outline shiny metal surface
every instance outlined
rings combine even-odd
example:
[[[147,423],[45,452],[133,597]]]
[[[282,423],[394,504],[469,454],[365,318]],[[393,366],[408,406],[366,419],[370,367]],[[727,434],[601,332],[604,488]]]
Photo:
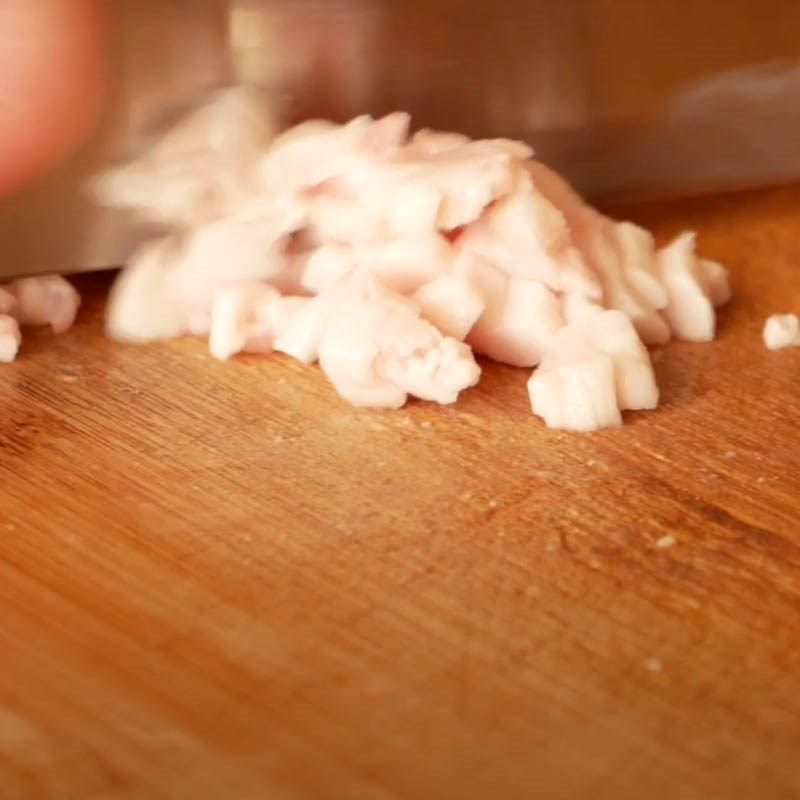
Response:
[[[140,151],[154,131],[215,88],[243,81],[269,87],[285,100],[288,121],[320,115],[341,120],[363,112],[378,114],[399,108],[411,111],[417,125],[462,130],[475,136],[502,135],[529,140],[542,158],[564,171],[584,192],[643,195],[685,193],[800,178],[800,4],[783,0],[512,0],[497,3],[457,0],[118,0],[116,88],[102,131],[67,164],[21,194],[0,202],[0,272],[96,268],[121,261],[137,235],[121,216],[94,207],[83,190],[87,178],[107,164]]]

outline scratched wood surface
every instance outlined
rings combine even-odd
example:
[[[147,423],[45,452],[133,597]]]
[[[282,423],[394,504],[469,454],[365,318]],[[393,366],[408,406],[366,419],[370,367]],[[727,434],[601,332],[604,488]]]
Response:
[[[656,413],[630,414],[625,428],[587,436],[550,432],[528,413],[524,371],[487,365],[482,383],[451,408],[415,403],[392,414],[353,410],[338,400],[319,372],[278,357],[217,364],[194,339],[140,348],[112,345],[100,335],[105,278],[83,277],[86,302],[78,327],[62,338],[31,334],[17,363],[0,370],[0,796],[5,800],[219,800],[363,798],[692,800],[799,797],[800,782],[800,350],[769,354],[760,343],[764,315],[800,306],[800,191],[792,188],[631,209],[631,215],[666,236],[688,226],[701,231],[702,251],[731,265],[737,297],[721,316],[719,341],[712,345],[673,344],[656,355],[664,406]]]

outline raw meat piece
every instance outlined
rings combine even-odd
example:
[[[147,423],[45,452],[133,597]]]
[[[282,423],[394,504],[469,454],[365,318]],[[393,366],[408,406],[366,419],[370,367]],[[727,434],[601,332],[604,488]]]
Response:
[[[318,359],[320,343],[334,315],[351,302],[357,300],[396,309],[417,316],[420,309],[413,300],[404,298],[385,287],[369,270],[353,266],[341,275],[340,279],[328,286],[314,298],[286,297],[281,300],[277,308],[275,350],[285,353],[305,363],[312,363]]]
[[[319,350],[320,364],[341,396],[357,406],[397,408],[405,404],[408,394],[442,403],[454,403],[460,391],[477,383],[480,371],[468,347],[460,342],[443,336],[435,327],[404,308],[367,300],[351,295],[348,301],[337,307],[323,336]]]
[[[714,306],[718,307],[730,301],[732,294],[728,271],[723,265],[711,260],[703,259],[698,259],[697,264],[704,290]]]
[[[405,152],[417,156],[435,156],[456,151],[473,153],[480,151],[503,154],[517,161],[524,162],[533,157],[533,149],[523,142],[500,138],[496,139],[474,141],[465,135],[453,132],[445,132],[426,129],[421,129],[413,135]]]
[[[14,315],[17,308],[17,302],[16,298],[12,292],[5,288],[0,287],[0,315]]]
[[[533,413],[543,418],[547,427],[586,432],[621,425],[622,420],[615,393],[612,360],[582,342],[568,354],[562,355],[557,366],[545,361],[534,373],[528,383],[528,387]]]
[[[528,387],[533,411],[544,419],[548,427],[587,431],[621,424],[620,410],[656,408],[658,400],[658,391],[649,357],[629,319],[621,311],[597,311],[564,327],[555,335],[551,346],[545,353],[541,363],[529,380]]]
[[[476,288],[482,297],[485,309],[467,337],[467,342],[477,351],[498,361],[516,366],[533,366],[539,363],[542,353],[549,345],[554,334],[564,324],[559,299],[545,286],[535,281],[511,277],[488,261],[466,253],[455,267],[455,274],[463,278]]]
[[[664,309],[668,303],[668,294],[659,276],[654,239],[650,233],[630,222],[621,222],[614,225],[615,242],[622,272],[628,282],[639,295],[656,310]]]
[[[298,206],[260,203],[249,205],[235,215],[197,227],[181,239],[170,237],[141,249],[115,284],[109,303],[107,330],[113,338],[133,342],[141,342],[184,335],[209,333],[211,306],[215,293],[229,286],[261,280],[280,274],[286,265],[285,248],[290,235],[302,225],[305,216]]]
[[[528,179],[519,155],[531,153],[528,146],[503,140],[467,143],[457,147],[426,152],[419,147],[419,139],[417,145],[402,149],[384,163],[367,179],[362,178],[359,189],[370,206],[387,206],[387,198],[399,198],[397,206],[404,211],[418,206],[425,209],[427,220],[433,209],[438,210],[432,221],[435,229],[449,231],[477,220],[492,202],[519,189]],[[400,216],[396,210],[389,213],[388,217],[396,219]],[[417,220],[415,230],[420,231],[422,223]]]
[[[304,123],[278,136],[262,158],[259,170],[262,189],[266,192],[292,193],[317,187],[331,179],[368,169],[373,165],[377,158],[395,150],[407,141],[409,120],[408,114],[396,113],[377,121],[368,116],[361,116],[344,125],[317,120]]]
[[[622,310],[631,318],[644,341],[650,344],[662,344],[669,340],[670,332],[658,311],[666,306],[667,298],[657,267],[652,236],[630,223],[615,223],[587,205],[561,177],[539,162],[531,162],[528,168],[536,186],[564,215],[575,244],[601,283],[603,304],[607,307]]]
[[[796,314],[777,314],[769,317],[766,321],[763,333],[764,340],[768,349],[773,350],[796,346],[800,346],[800,320]]]
[[[280,316],[275,325],[277,333],[273,345],[275,350],[286,354],[306,364],[312,364],[319,359],[319,345],[328,322],[332,305],[329,299],[323,296],[311,298],[303,297],[287,297],[282,299],[276,311]]]
[[[430,322],[446,336],[462,341],[467,337],[486,307],[482,294],[477,287],[463,276],[455,275],[448,275],[432,281],[419,288],[412,298],[419,304],[422,318]]]
[[[378,120],[363,115],[344,125],[314,120],[287,131],[270,142],[272,127],[248,132],[247,103],[227,96],[234,109],[224,124],[213,104],[166,136],[120,180],[110,183],[112,203],[137,208],[148,218],[189,228],[139,251],[115,287],[107,318],[111,335],[137,341],[210,331],[211,353],[223,359],[243,350],[283,352],[309,364],[318,360],[340,394],[357,405],[399,407],[411,395],[449,403],[480,374],[469,348],[510,365],[539,366],[529,383],[532,406],[552,426],[589,430],[621,423],[621,409],[654,408],[659,395],[643,341],[662,344],[672,335],[699,341],[713,337],[716,307],[731,297],[727,273],[722,265],[695,256],[693,236],[685,235],[657,253],[652,235],[632,223],[613,221],[587,205],[560,176],[533,160],[529,146],[504,139],[476,141],[455,133],[422,130],[409,139],[409,116],[398,112]],[[229,122],[238,113],[239,128]]]
[[[21,335],[18,322],[14,317],[4,314],[0,314],[0,362],[5,363],[13,362],[18,352],[21,342]]]
[[[16,306],[12,311],[21,326],[50,326],[55,334],[59,334],[68,330],[74,322],[80,303],[80,296],[71,284],[60,276],[35,276],[15,280],[5,288],[16,298]]]
[[[172,263],[181,257],[179,240],[172,237],[164,237],[147,243],[139,248],[120,275],[111,290],[106,315],[106,331],[111,338],[132,343],[142,343],[155,340],[174,338],[187,334],[190,324],[178,301],[171,279]]]
[[[192,226],[237,211],[240,204],[253,197],[259,189],[255,166],[263,151],[276,132],[277,116],[274,99],[249,88],[238,87],[220,92],[209,102],[191,114],[164,135],[140,158],[127,165],[110,170],[96,179],[92,187],[95,195],[104,205],[132,210],[145,220],[179,226]]]
[[[514,193],[498,201],[476,222],[467,226],[458,240],[458,247],[487,259],[512,276],[541,282],[554,291],[571,291],[593,296],[600,296],[600,288],[594,276],[584,263],[581,254],[573,245],[564,217],[555,206],[537,191],[531,189]]]
[[[357,266],[357,258],[353,247],[343,244],[329,243],[316,248],[308,257],[303,273],[302,282],[303,288],[313,293],[318,293],[336,284]]]
[[[598,310],[604,310],[599,300],[592,298],[588,298],[584,295],[573,293],[566,293],[561,296],[561,302],[562,316],[565,324],[570,324],[584,319],[589,315],[595,314]]]
[[[263,283],[251,283],[226,288],[217,293],[213,300],[209,341],[209,349],[214,357],[225,360],[242,351],[268,353],[272,351],[276,332],[276,310],[281,298],[280,293],[272,287]]]
[[[706,289],[707,280],[695,254],[695,246],[696,236],[692,233],[684,233],[658,252],[658,260],[660,271],[669,299],[668,304],[663,313],[673,333],[677,338],[688,341],[702,342],[711,341],[715,337],[716,317],[713,304],[710,298],[710,291]],[[724,296],[722,290],[718,288],[718,296]]]

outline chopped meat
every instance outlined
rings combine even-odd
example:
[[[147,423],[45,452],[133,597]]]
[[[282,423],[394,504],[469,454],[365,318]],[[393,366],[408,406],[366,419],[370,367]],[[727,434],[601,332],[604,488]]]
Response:
[[[720,264],[697,257],[691,233],[658,251],[650,233],[629,222],[617,222],[588,206],[563,178],[534,160],[528,145],[504,139],[474,141],[460,134],[425,130],[409,136],[409,115],[361,116],[344,125],[312,120],[274,137],[274,113],[253,124],[255,94],[223,94],[157,142],[150,154],[100,180],[101,195],[111,204],[136,210],[143,216],[180,229],[138,250],[115,286],[108,311],[108,331],[117,338],[138,342],[187,334],[208,334],[211,353],[222,360],[241,352],[282,352],[306,363],[318,362],[341,396],[358,405],[400,407],[409,395],[448,404],[480,376],[471,350],[515,366],[538,367],[528,383],[532,407],[550,426],[586,430],[620,424],[622,410],[654,408],[659,396],[645,344],[666,343],[671,336],[700,341],[714,337],[716,307],[731,298],[727,272]],[[15,313],[16,298],[0,294],[0,313]]]
[[[0,287],[0,315],[12,315],[16,312],[17,306],[17,300],[13,293],[7,289]]]
[[[420,309],[414,302],[393,292],[383,285],[369,270],[362,268],[352,268],[313,298],[284,297],[278,306],[274,348],[305,363],[312,363],[319,359],[319,347],[334,315],[354,298],[367,303],[391,307],[417,315]]]
[[[695,234],[685,233],[678,237],[668,246],[658,252],[658,261],[662,278],[668,294],[668,304],[663,313],[675,336],[686,341],[704,342],[713,340],[715,333],[716,317],[710,291],[707,287],[706,277],[695,254]],[[723,296],[722,290],[718,290],[718,296]]]
[[[432,281],[419,288],[412,298],[419,304],[422,317],[432,323],[445,335],[461,341],[465,339],[474,326],[486,307],[483,296],[476,285],[463,276],[457,275],[448,275]]]
[[[93,184],[94,195],[105,205],[132,210],[145,220],[179,226],[192,226],[236,211],[240,204],[253,197],[259,189],[253,166],[276,131],[276,115],[273,100],[249,88],[237,87],[219,93],[208,103],[198,109],[156,141],[143,157],[100,176]]]
[[[307,364],[312,364],[319,359],[319,344],[328,321],[331,304],[328,298],[318,296],[313,298],[301,297],[284,297],[276,311],[280,316],[276,326],[276,337],[274,341],[274,349]]]
[[[800,346],[800,320],[796,314],[777,314],[769,317],[765,324],[763,334],[764,340],[768,349],[775,350],[789,347]]]
[[[728,270],[722,265],[715,261],[704,259],[697,259],[697,266],[703,287],[714,307],[718,307],[729,302],[732,296],[732,292],[729,279]]]
[[[80,296],[71,284],[60,276],[33,276],[15,280],[4,287],[0,287],[0,362],[11,362],[16,358],[21,342],[20,326],[50,326],[55,334],[62,334],[71,327],[75,319],[80,303]]]
[[[535,366],[556,332],[564,323],[558,298],[544,285],[536,281],[512,277],[488,261],[466,253],[456,266],[456,273],[474,285],[481,295],[485,309],[467,337],[468,343],[478,352],[499,361],[517,366]]]
[[[50,326],[55,334],[59,334],[68,330],[74,322],[80,303],[80,296],[71,284],[60,276],[35,276],[15,280],[5,288],[16,298],[16,306],[12,312],[21,326]]]
[[[216,293],[229,286],[266,279],[280,274],[286,265],[285,250],[290,234],[301,226],[304,216],[299,206],[277,204],[271,207],[251,204],[234,216],[201,225],[181,237],[169,237],[144,246],[134,257],[114,288],[108,308],[108,332],[112,337],[127,341],[140,342],[192,334],[206,334],[210,328],[211,304]]]
[[[322,121],[310,121],[297,126],[277,137],[261,160],[259,172],[263,190],[267,192],[296,192],[317,187],[330,180],[362,171],[379,157],[396,150],[404,144],[408,136],[409,116],[398,112],[378,121],[368,116],[358,117],[344,126]]]
[[[459,247],[487,259],[508,274],[515,277],[542,282],[554,291],[571,291],[599,297],[599,285],[584,263],[581,255],[573,245],[564,217],[544,196],[533,190],[514,193],[498,201],[476,222],[466,228],[458,241]]]
[[[535,370],[528,384],[533,412],[544,419],[549,427],[588,431],[621,424],[620,409],[654,409],[658,401],[658,391],[649,357],[629,319],[621,311],[597,311],[567,325],[557,332],[539,367]]]
[[[458,147],[426,153],[419,145],[398,150],[391,159],[387,159],[366,181],[362,176],[360,190],[369,206],[385,206],[389,204],[406,214],[417,205],[426,210],[426,215],[435,230],[451,230],[475,221],[492,202],[517,190],[523,181],[525,171],[519,158],[519,153],[531,153],[527,146],[502,140],[481,142],[468,142]],[[437,211],[434,217],[430,217],[431,210]],[[417,233],[422,226],[418,223],[416,227]],[[394,218],[400,216],[395,209]]]
[[[276,289],[264,283],[252,283],[227,287],[216,294],[213,301],[211,328],[209,338],[209,350],[215,357],[224,360],[244,350],[249,352],[268,353],[273,349],[275,336],[276,310],[282,296]]]
[[[145,243],[136,251],[112,288],[106,314],[106,327],[108,335],[117,340],[138,343],[178,337],[186,334],[189,329],[188,319],[179,307],[171,279],[175,263],[181,258],[180,243],[171,236]]]
[[[454,403],[459,393],[477,382],[480,372],[466,344],[444,336],[431,324],[421,319],[408,309],[364,299],[352,293],[345,302],[336,308],[322,337],[319,354],[320,365],[342,397],[359,406],[398,408],[406,402],[408,394],[442,403]]]
[[[540,163],[531,162],[529,169],[536,186],[563,214],[576,245],[602,285],[602,300],[606,307],[623,311],[631,318],[644,341],[650,344],[665,343],[670,337],[669,329],[657,311],[666,305],[665,291],[659,284],[652,239],[635,226],[615,223],[587,205],[562,178]]]
[[[15,360],[17,354],[21,343],[21,335],[18,322],[14,317],[4,314],[0,314],[0,362],[5,363],[9,363]]]
[[[728,302],[730,294],[727,271],[717,263],[698,259],[694,252],[694,236],[685,233],[671,246],[655,253],[652,235],[630,223],[616,223],[586,205],[563,179],[542,164],[530,162],[529,169],[535,184],[564,214],[576,244],[603,284],[603,305],[624,311],[632,320],[644,342],[648,344],[662,344],[668,342],[671,332],[678,338],[705,342],[713,338],[715,323],[714,307]]]

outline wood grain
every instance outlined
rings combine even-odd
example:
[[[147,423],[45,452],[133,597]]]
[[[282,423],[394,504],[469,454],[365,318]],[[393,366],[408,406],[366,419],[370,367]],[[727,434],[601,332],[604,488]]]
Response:
[[[77,328],[62,338],[31,334],[17,363],[0,370],[0,796],[5,800],[247,800],[258,798],[594,799],[795,798],[800,792],[800,462],[800,351],[768,353],[759,340],[765,314],[800,307],[800,197],[794,188],[632,209],[627,212],[665,237],[688,226],[701,232],[702,251],[731,265],[737,297],[721,316],[719,341],[712,345],[671,344],[656,356],[664,403],[657,413],[631,414],[625,428],[584,436],[548,431],[528,412],[524,372],[487,364],[482,384],[449,409],[416,402],[392,414],[353,410],[338,400],[320,373],[280,357],[215,363],[195,339],[139,348],[112,345],[101,336],[104,277],[83,277],[86,304]]]

